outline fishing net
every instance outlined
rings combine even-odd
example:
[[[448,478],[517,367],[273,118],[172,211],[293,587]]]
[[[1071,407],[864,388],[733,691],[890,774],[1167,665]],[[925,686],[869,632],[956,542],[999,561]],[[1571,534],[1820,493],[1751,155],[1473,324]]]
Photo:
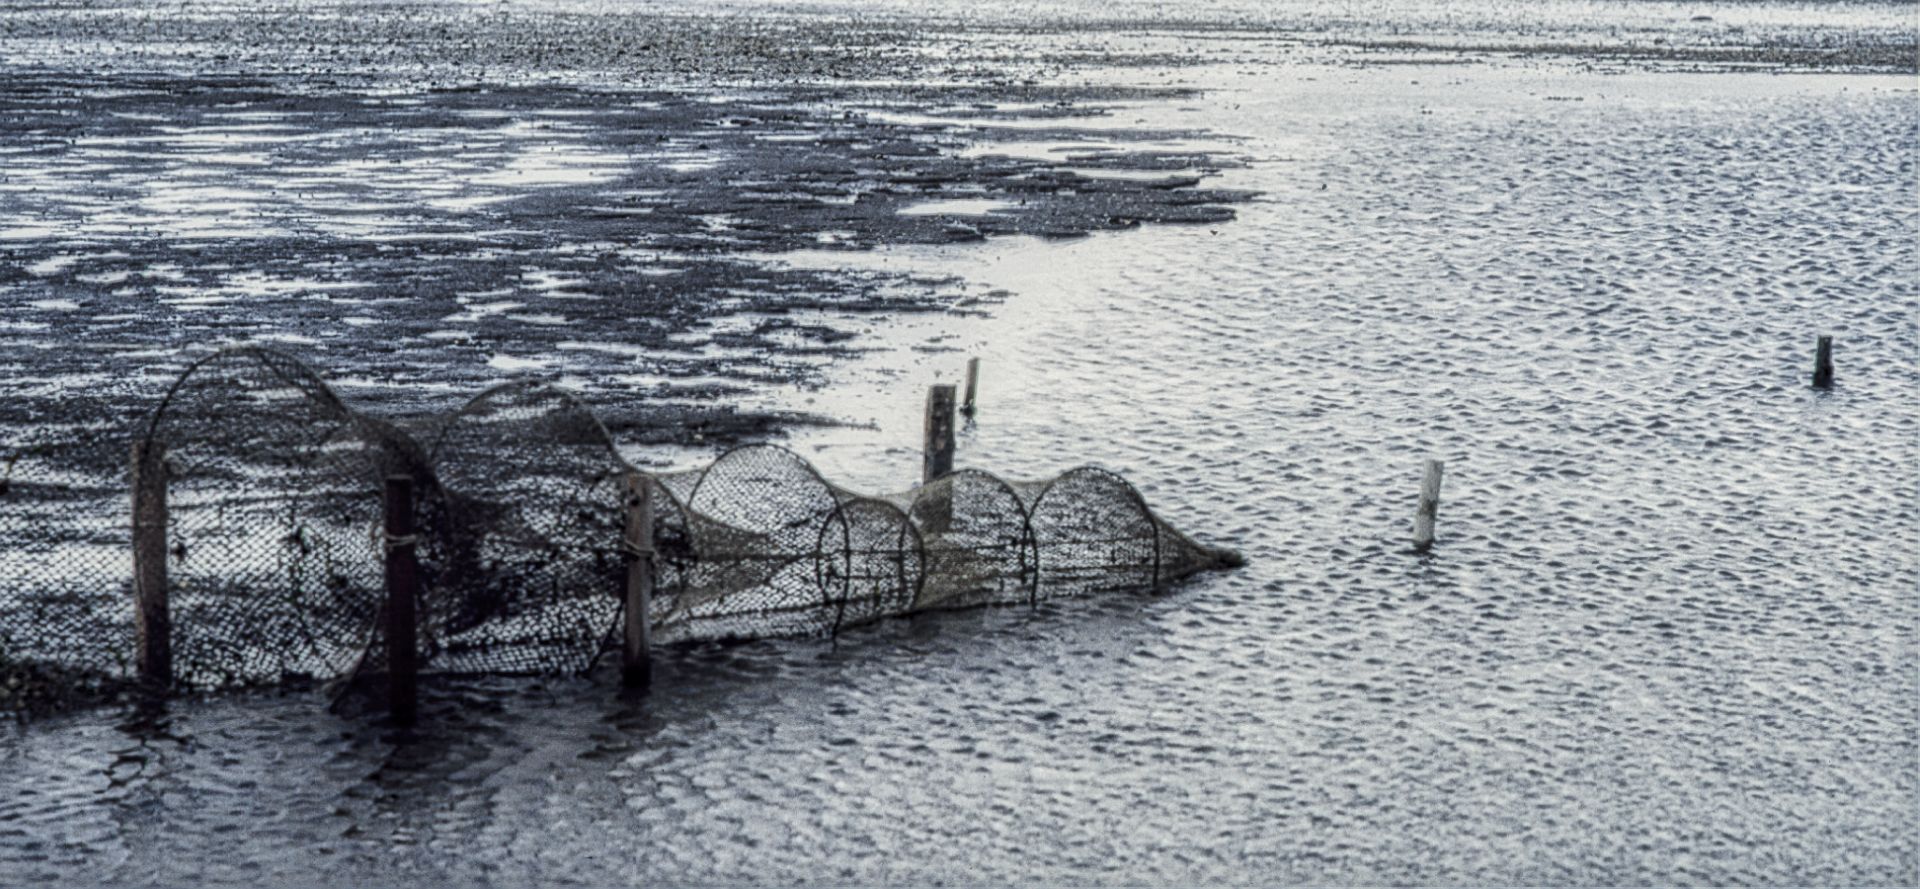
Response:
[[[385,599],[380,542],[371,534],[380,516],[379,484],[387,471],[404,469],[408,462],[387,452],[405,452],[399,434],[384,435],[374,422],[352,412],[314,372],[295,360],[262,349],[219,353],[189,368],[163,400],[146,431],[147,440],[163,447],[167,489],[167,573],[175,674],[191,686],[212,687],[262,683],[294,677],[334,677],[351,669],[365,650]]]
[[[1201,571],[1238,564],[1235,554],[1198,543],[1154,515],[1136,489],[1115,473],[1089,465],[1042,482],[1010,482],[978,469],[963,469],[904,493],[875,497],[839,487],[825,480],[805,459],[779,446],[762,444],[733,449],[705,468],[651,477],[656,504],[654,532],[659,565],[652,621],[657,642],[832,634],[863,623],[925,610],[1022,603],[1111,591],[1154,589]]]
[[[219,351],[186,369],[144,425],[128,431],[103,422],[81,447],[21,439],[4,443],[0,480],[0,657],[51,662],[110,676],[128,674],[132,648],[132,571],[126,455],[138,441],[166,475],[166,559],[176,683],[201,689],[385,670],[383,563],[390,546],[414,546],[419,561],[418,652],[425,673],[579,673],[617,646],[631,564],[642,558],[655,587],[649,617],[656,643],[826,635],[909,613],[1158,587],[1199,571],[1234,563],[1233,555],[1199,544],[1158,518],[1128,481],[1106,470],[1084,466],[1043,482],[1014,482],[967,468],[901,493],[874,497],[833,485],[800,456],[774,445],[741,446],[696,470],[649,475],[628,464],[595,414],[571,393],[538,381],[497,386],[446,415],[393,422],[352,409],[305,364],[267,349]],[[382,526],[384,480],[396,472],[414,479],[416,535],[388,540]],[[628,540],[642,507],[650,518],[651,541]]]
[[[131,663],[133,622],[131,532],[128,517],[127,454],[133,430],[104,416],[83,418],[55,426],[38,424],[30,433],[16,428],[0,433],[0,666],[9,660],[57,665],[69,673],[103,680],[125,676]]]
[[[423,661],[433,669],[462,673],[572,672],[586,669],[603,649],[621,611],[624,464],[599,420],[570,394],[541,384],[511,384],[483,393],[438,426],[430,453],[438,484],[425,490],[422,565],[424,581],[419,628]]]

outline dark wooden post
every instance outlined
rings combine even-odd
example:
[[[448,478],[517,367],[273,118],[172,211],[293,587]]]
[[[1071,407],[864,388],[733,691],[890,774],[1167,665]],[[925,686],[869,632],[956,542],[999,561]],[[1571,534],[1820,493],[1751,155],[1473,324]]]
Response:
[[[955,446],[955,386],[937,384],[932,386],[928,397],[925,421],[925,443],[923,469],[923,483],[929,483],[952,472]]]
[[[163,443],[144,439],[134,443],[131,462],[134,575],[136,670],[140,681],[153,689],[165,689],[171,686],[171,626],[168,601],[167,546],[168,515],[167,500],[168,481]]]
[[[415,545],[413,479],[405,475],[392,475],[385,480],[385,523],[386,541],[385,574],[387,597],[388,692],[390,713],[395,723],[402,726],[413,726],[417,716],[417,670],[416,606],[418,569]]]
[[[653,517],[650,480],[638,473],[626,476],[626,506],[624,547],[626,558],[624,592],[625,608],[622,683],[629,688],[648,689],[651,682],[651,632],[649,620],[654,577]]]
[[[1813,373],[1812,384],[1814,388],[1823,389],[1831,388],[1833,380],[1834,372],[1832,361],[1832,337],[1828,335],[1822,335],[1817,338],[1815,369]]]
[[[1443,461],[1428,459],[1425,464],[1425,472],[1415,519],[1414,545],[1415,551],[1424,552],[1430,550],[1435,538],[1435,528],[1442,481]]]
[[[980,358],[969,358],[967,369],[965,390],[961,410],[964,414],[970,417],[974,415],[976,408],[976,395]]]

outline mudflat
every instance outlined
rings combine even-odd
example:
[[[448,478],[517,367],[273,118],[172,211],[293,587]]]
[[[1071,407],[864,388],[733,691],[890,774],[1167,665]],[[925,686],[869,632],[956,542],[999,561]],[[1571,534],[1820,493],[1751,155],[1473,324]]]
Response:
[[[1906,885],[1915,871],[1920,523],[1914,268],[1920,267],[1912,6],[1902,4],[1393,2],[1368,3],[702,4],[51,4],[1,9],[0,445],[64,447],[102,550],[125,531],[125,424],[186,360],[228,341],[276,344],[313,362],[356,403],[397,414],[444,407],[498,380],[548,374],[587,394],[627,454],[651,467],[708,461],[722,442],[780,434],[835,482],[885,492],[916,480],[925,386],[984,358],[982,409],[959,433],[959,463],[1035,479],[1087,460],[1122,469],[1159,513],[1248,555],[1247,567],[1156,595],[1094,597],[886,622],[837,638],[661,649],[651,699],[617,697],[610,677],[430,681],[416,739],[299,689],[177,700],[163,713],[115,706],[1,726],[0,873],[10,882],[444,882],[1260,885],[1397,883]],[[1436,545],[1423,557],[1407,547],[1423,458],[1448,461]],[[1835,387],[1809,387],[1815,336],[1835,337]],[[0,540],[0,565],[48,561]]]

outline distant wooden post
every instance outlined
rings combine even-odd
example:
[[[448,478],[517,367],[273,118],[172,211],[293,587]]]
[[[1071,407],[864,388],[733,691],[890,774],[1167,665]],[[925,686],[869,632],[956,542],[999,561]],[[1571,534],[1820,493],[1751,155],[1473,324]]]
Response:
[[[967,369],[965,390],[961,410],[966,415],[972,418],[976,409],[976,393],[980,359],[976,357],[969,359]]]
[[[388,692],[390,713],[395,723],[403,727],[414,725],[417,715],[417,674],[418,668],[416,616],[418,573],[414,521],[413,479],[406,475],[391,475],[385,481],[385,521],[386,543],[385,574],[387,598]]]
[[[168,598],[167,545],[168,515],[167,499],[168,483],[163,443],[143,439],[133,444],[131,465],[134,574],[136,671],[140,681],[151,688],[163,690],[171,686],[171,627]]]
[[[953,385],[936,384],[931,387],[927,403],[925,422],[925,442],[923,472],[923,483],[929,483],[952,472],[955,446],[955,389]]]
[[[1430,550],[1435,538],[1435,528],[1443,474],[1443,461],[1428,459],[1425,464],[1425,470],[1415,522],[1414,535],[1414,546],[1416,551],[1423,552]]]
[[[1823,389],[1831,388],[1833,380],[1834,372],[1832,361],[1832,337],[1828,335],[1822,335],[1817,338],[1815,368],[1813,373],[1812,384],[1814,388]]]
[[[624,547],[626,559],[624,594],[625,608],[622,682],[629,688],[647,689],[651,682],[651,632],[649,620],[654,579],[653,515],[651,500],[651,485],[646,477],[637,473],[626,476]]]

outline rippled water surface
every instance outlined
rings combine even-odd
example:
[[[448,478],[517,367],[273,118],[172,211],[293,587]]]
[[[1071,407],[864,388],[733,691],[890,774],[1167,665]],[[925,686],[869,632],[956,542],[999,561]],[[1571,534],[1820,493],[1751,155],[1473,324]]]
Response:
[[[953,246],[776,255],[769,262],[958,274],[986,310],[872,322],[871,350],[832,366],[825,389],[760,391],[754,398],[867,424],[798,434],[793,444],[838,480],[876,490],[913,482],[923,390],[982,357],[982,409],[961,435],[960,463],[1038,477],[1089,460],[1123,470],[1176,525],[1245,550],[1250,565],[1163,594],[915,618],[827,642],[773,642],[669,653],[651,699],[621,698],[608,678],[436,685],[420,737],[401,744],[370,717],[331,714],[304,692],[181,703],[165,714],[84,713],[0,730],[0,881],[759,883],[1912,883],[1920,858],[1910,818],[1920,800],[1916,583],[1920,583],[1916,165],[1920,114],[1911,77],[1598,71],[1566,60],[1369,66],[1271,63],[1112,73],[1128,81],[1181,77],[1209,92],[1127,109],[1145,125],[1209,130],[1251,162],[1222,180],[1264,193],[1228,223]],[[1407,548],[1422,459],[1447,460],[1439,545],[1426,557]],[[1828,393],[1807,386],[1814,336],[1835,335],[1839,384]]]

